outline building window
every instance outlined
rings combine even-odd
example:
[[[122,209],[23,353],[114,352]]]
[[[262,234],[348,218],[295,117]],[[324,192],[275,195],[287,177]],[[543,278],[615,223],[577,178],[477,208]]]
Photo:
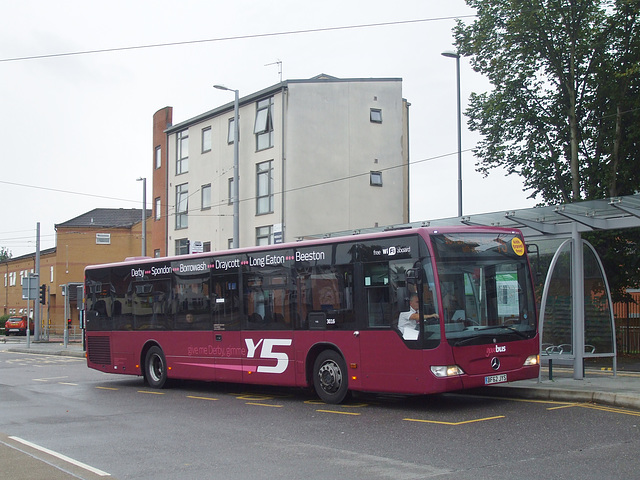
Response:
[[[234,130],[235,118],[233,117],[229,119],[228,138],[228,144],[233,144],[234,142]],[[238,132],[238,138],[240,135],[238,130]]]
[[[101,245],[109,245],[110,243],[110,233],[96,233],[96,244]]]
[[[189,253],[189,243],[188,239],[184,238],[182,239],[177,239],[175,242],[175,251],[176,255],[185,255]]]
[[[188,162],[189,150],[188,145],[189,139],[188,134],[188,130],[184,130],[177,133],[176,156],[176,175],[188,172]]]
[[[183,229],[188,227],[188,184],[187,183],[176,186],[176,224],[175,229]]]
[[[161,168],[162,164],[161,157],[161,147],[159,146],[158,145],[155,149],[155,169],[157,169]]]
[[[370,185],[373,186],[379,186],[381,187],[383,185],[382,180],[382,172],[380,171],[371,171],[370,174]]]
[[[258,215],[270,213],[273,213],[273,169],[272,167],[273,161],[268,161],[257,164],[256,193],[256,214]]]
[[[203,252],[211,252],[211,242],[209,241],[205,242],[203,242]]]
[[[259,246],[269,245],[272,244],[272,240],[273,226],[265,226],[261,227],[256,227],[256,245]]]
[[[382,123],[382,111],[381,109],[371,108],[370,111],[370,121],[373,123]]]
[[[212,208],[211,207],[211,184],[206,184],[208,185],[203,185],[201,188],[201,209],[203,210]]]
[[[234,196],[234,181],[233,177],[230,177],[228,183],[228,204],[231,205],[233,204]]]
[[[206,152],[211,151],[212,146],[211,127],[207,127],[203,129],[202,130],[202,137],[201,141],[202,153]]]
[[[273,160],[269,160],[268,162],[263,162],[256,165],[256,215],[262,215],[266,213],[273,213]]]
[[[54,268],[52,265],[50,268],[50,283],[53,283],[54,281]]]
[[[262,150],[273,146],[273,140],[274,136],[272,115],[273,111],[273,97],[257,102],[257,107],[254,128],[254,133],[256,136],[256,150]]]
[[[154,217],[156,221],[160,220],[161,218],[161,197],[157,197],[156,199],[155,197],[154,209],[155,207],[155,215]]]
[[[159,258],[160,256],[160,249],[155,249],[154,252],[154,258]]]

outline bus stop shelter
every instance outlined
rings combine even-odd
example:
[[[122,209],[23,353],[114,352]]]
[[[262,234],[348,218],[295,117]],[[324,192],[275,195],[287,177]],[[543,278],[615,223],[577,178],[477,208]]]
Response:
[[[386,228],[429,227],[460,225],[496,226],[521,229],[527,243],[530,260],[536,276],[537,294],[540,305],[539,313],[540,349],[542,361],[556,361],[573,364],[573,379],[584,379],[584,358],[612,357],[614,376],[616,372],[616,344],[613,308],[608,282],[601,262],[594,248],[582,238],[582,233],[603,230],[615,230],[640,227],[640,194],[605,199],[585,201],[568,204],[470,215],[392,226]],[[378,231],[380,227],[352,232],[341,232],[330,236]]]

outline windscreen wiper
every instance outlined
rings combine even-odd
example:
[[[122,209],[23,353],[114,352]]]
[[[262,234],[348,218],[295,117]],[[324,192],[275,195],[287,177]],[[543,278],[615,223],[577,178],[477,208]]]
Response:
[[[509,333],[513,333],[520,337],[524,339],[530,339],[531,337],[525,333],[519,330],[512,326],[507,326],[503,325],[501,326],[497,326],[487,327],[481,331],[482,333],[469,337],[460,340],[455,343],[454,346],[461,346],[472,343],[474,341],[484,337],[491,336],[495,335],[495,333],[487,333],[487,330],[491,330],[503,328],[509,331]]]

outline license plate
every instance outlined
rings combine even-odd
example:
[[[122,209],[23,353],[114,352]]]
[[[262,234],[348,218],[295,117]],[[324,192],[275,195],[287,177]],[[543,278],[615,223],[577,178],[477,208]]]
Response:
[[[500,375],[486,376],[485,379],[485,385],[493,384],[498,383],[502,383],[507,381],[507,376],[506,374],[502,374]]]

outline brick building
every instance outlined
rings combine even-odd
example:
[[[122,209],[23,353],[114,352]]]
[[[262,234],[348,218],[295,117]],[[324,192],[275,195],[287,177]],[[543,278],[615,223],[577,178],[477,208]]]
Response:
[[[52,334],[61,333],[66,322],[65,315],[71,319],[72,329],[77,330],[79,323],[76,286],[84,282],[84,269],[87,265],[120,261],[127,257],[140,256],[142,248],[142,209],[114,209],[98,208],[55,226],[56,232],[56,247],[40,251],[40,283],[47,286],[47,303],[42,308],[40,317],[43,322],[43,333],[49,328]],[[35,273],[35,252],[0,262],[0,270],[5,278],[0,284],[0,297],[3,303],[2,314],[7,315],[29,315],[33,317],[33,303],[22,299],[22,284],[29,275]],[[148,250],[151,244],[148,234],[146,240]],[[68,289],[69,295],[62,294],[64,289]]]

